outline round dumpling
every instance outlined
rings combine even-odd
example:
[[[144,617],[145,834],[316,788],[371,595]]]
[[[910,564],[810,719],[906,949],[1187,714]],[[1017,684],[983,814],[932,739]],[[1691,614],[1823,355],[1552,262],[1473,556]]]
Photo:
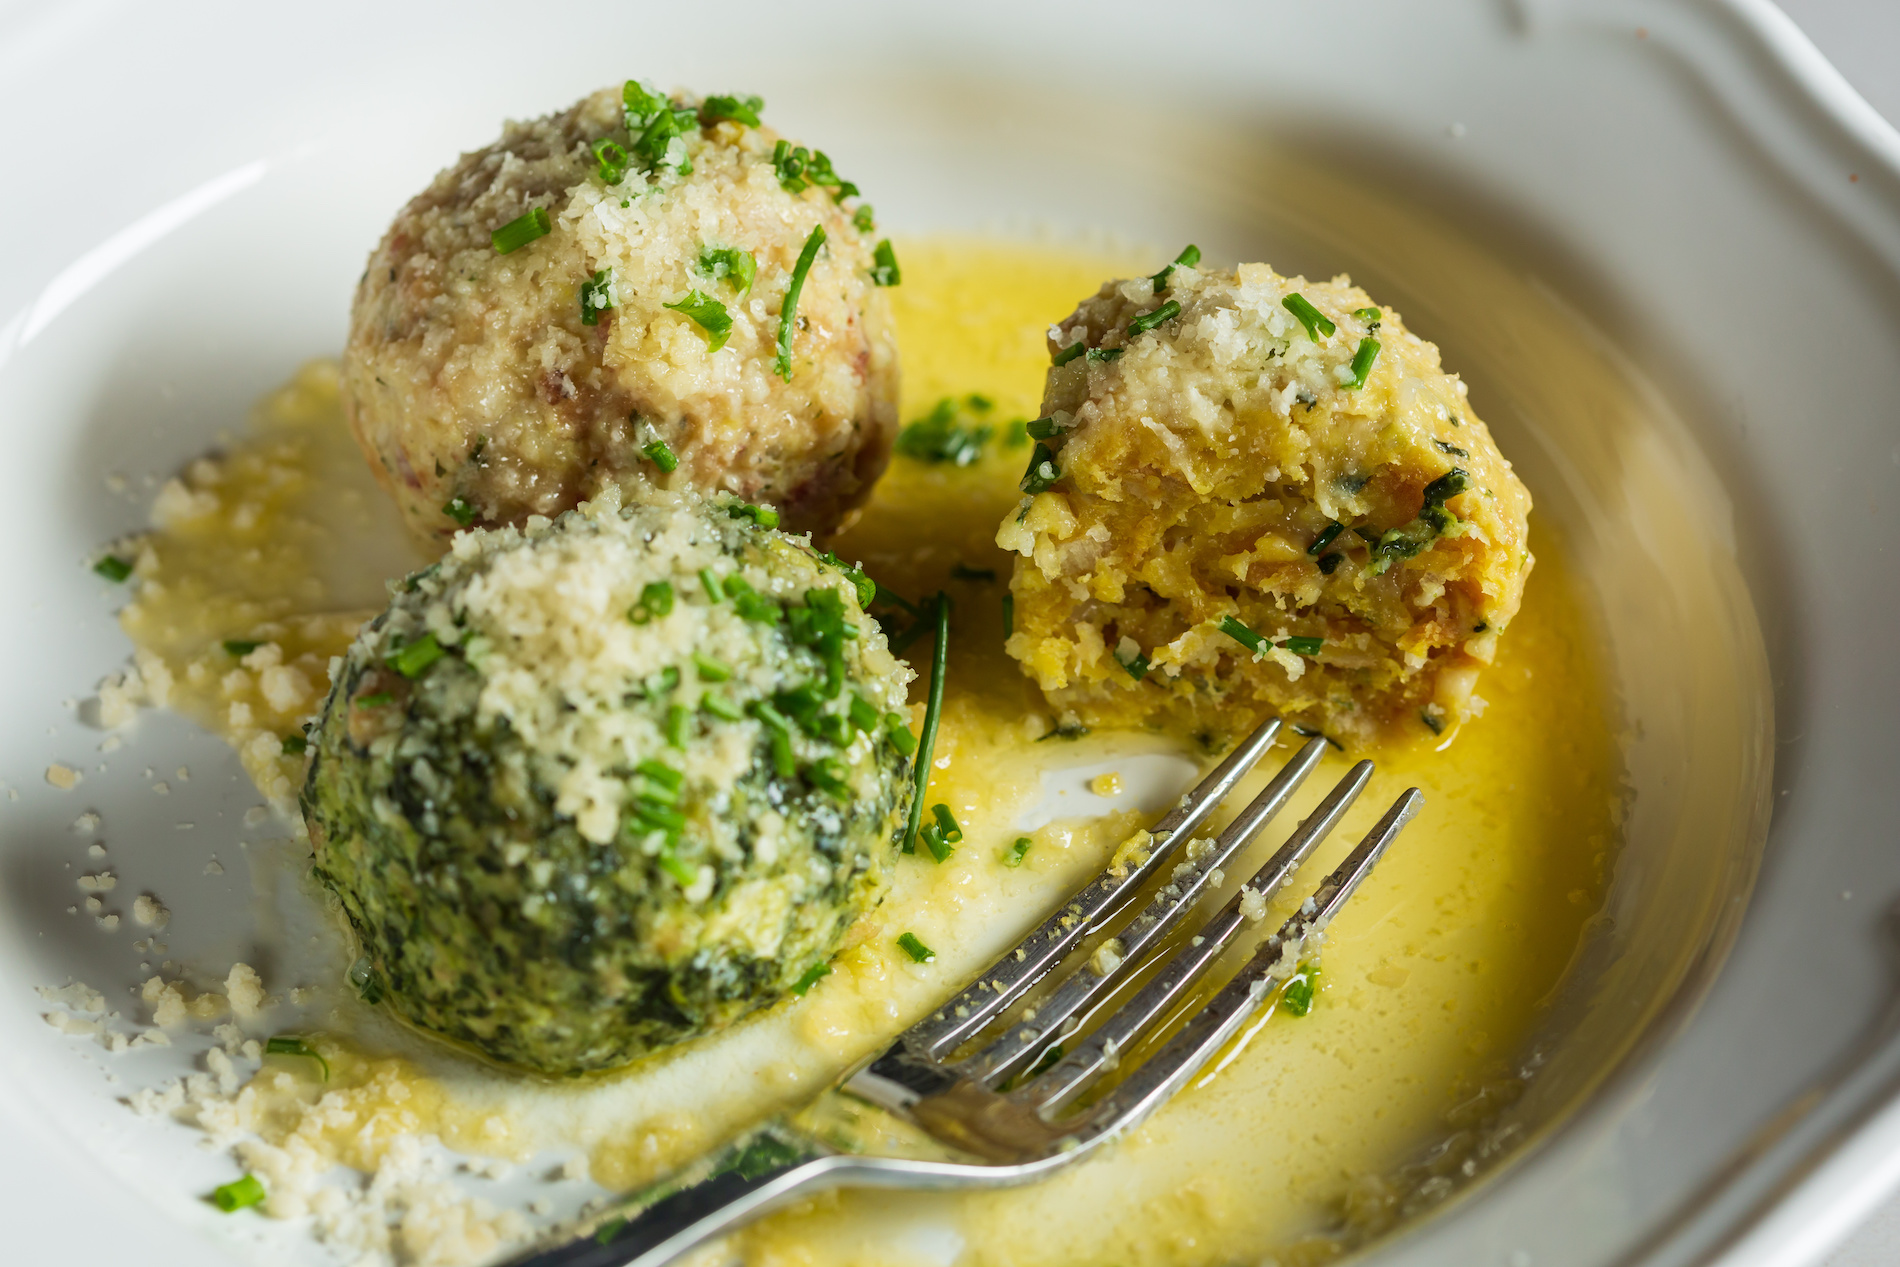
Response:
[[[758,123],[758,99],[659,97],[631,81],[541,120],[507,125],[500,140],[457,161],[401,211],[372,256],[356,292],[344,362],[344,407],[361,446],[415,534],[444,540],[462,526],[519,524],[532,514],[553,516],[608,488],[645,484],[726,492],[780,509],[790,530],[830,533],[864,500],[886,464],[897,421],[898,363],[887,302],[878,287],[897,281],[895,255],[869,240],[870,208],[844,204],[856,188],[836,177],[827,158],[792,146]]]
[[[1023,501],[999,528],[997,544],[1018,553],[1012,580],[1015,628],[1006,646],[1065,718],[1092,725],[1151,725],[1224,733],[1250,728],[1271,711],[1343,739],[1364,743],[1398,728],[1443,733],[1482,705],[1471,689],[1517,609],[1533,560],[1526,547],[1530,496],[1467,401],[1464,385],[1440,367],[1438,351],[1344,278],[1316,284],[1251,263],[1229,273],[1178,266],[1156,278],[1110,282],[1051,332],[1052,359]]]
[[[320,880],[337,894],[360,947],[358,986],[414,1024],[502,1062],[557,1075],[611,1067],[715,1028],[780,997],[835,952],[851,923],[880,899],[910,792],[912,739],[903,714],[909,673],[859,606],[869,582],[790,536],[760,525],[758,508],[655,491],[623,510],[612,492],[553,521],[459,534],[443,561],[409,578],[348,651],[315,731],[303,802]]]

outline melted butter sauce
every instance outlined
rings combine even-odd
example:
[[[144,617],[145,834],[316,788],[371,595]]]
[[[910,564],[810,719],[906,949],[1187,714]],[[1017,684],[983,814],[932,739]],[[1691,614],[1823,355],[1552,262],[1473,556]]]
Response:
[[[1490,707],[1451,744],[1385,749],[1367,794],[1269,912],[1273,928],[1405,786],[1423,788],[1428,806],[1328,933],[1316,1003],[1307,1017],[1268,1014],[1185,1093],[1107,1155],[1031,1188],[986,1194],[831,1193],[763,1220],[717,1251],[753,1263],[1215,1263],[1275,1253],[1281,1263],[1320,1262],[1421,1204],[1451,1171],[1481,1162],[1484,1120],[1520,1086],[1511,1071],[1600,903],[1617,837],[1621,769],[1588,622],[1550,531],[1534,523],[1539,569],[1480,692]],[[663,1175],[766,1114],[795,1107],[939,1001],[1094,872],[1213,758],[1190,744],[1151,733],[1048,738],[1049,710],[1001,650],[1009,557],[992,543],[1029,450],[998,443],[969,468],[895,460],[869,508],[834,547],[904,596],[946,591],[954,601],[948,688],[927,803],[949,804],[966,835],[948,862],[903,858],[892,891],[816,988],[719,1034],[613,1075],[556,1083],[496,1070],[403,1029],[341,994],[316,1016],[333,1081],[273,1060],[246,1091],[259,1133],[368,1169],[395,1132],[431,1132],[461,1151],[521,1159],[547,1148],[583,1148],[598,1182],[626,1190]],[[265,690],[272,655],[231,657],[223,640],[270,638],[303,669],[341,651],[386,578],[414,565],[340,420],[332,368],[316,365],[264,406],[253,434],[186,474],[180,501],[141,548],[141,592],[125,616],[143,663],[171,681],[167,700],[234,742],[261,788],[283,805],[297,768],[270,744],[321,701],[321,673],[301,700]],[[995,420],[1035,417],[1047,357],[1042,332],[1103,280],[1153,264],[1042,248],[938,239],[904,247],[905,284],[893,293],[904,359],[906,419],[946,396],[987,395]],[[1230,875],[1221,900],[1246,878],[1348,765],[1334,753]],[[938,953],[916,965],[895,943],[910,931]],[[1005,866],[1002,853],[1022,834],[1033,840],[1021,867]],[[1436,1144],[1434,1167],[1406,1166]],[[1243,805],[1267,771],[1232,799]]]

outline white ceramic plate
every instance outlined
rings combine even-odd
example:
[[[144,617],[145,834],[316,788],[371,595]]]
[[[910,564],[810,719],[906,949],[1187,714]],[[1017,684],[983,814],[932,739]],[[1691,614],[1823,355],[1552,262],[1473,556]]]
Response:
[[[0,613],[0,776],[20,799],[0,801],[0,1197],[10,1258],[185,1264],[274,1255],[191,1199],[218,1173],[187,1136],[132,1119],[97,1069],[39,1021],[35,984],[126,978],[128,940],[64,915],[84,853],[69,824],[86,807],[104,813],[123,884],[163,887],[176,911],[172,957],[227,961],[248,952],[249,883],[241,866],[203,877],[208,854],[235,859],[249,794],[227,753],[174,718],[146,717],[127,749],[103,757],[78,705],[126,650],[88,560],[97,544],[142,522],[148,485],[209,444],[300,361],[336,348],[360,260],[393,209],[452,153],[487,140],[498,116],[533,114],[634,71],[667,83],[744,86],[874,185],[882,219],[903,230],[1106,231],[1319,273],[1348,270],[1444,345],[1569,544],[1602,609],[1627,722],[1635,809],[1606,924],[1550,1032],[1567,1034],[1522,1112],[1530,1143],[1508,1167],[1368,1255],[1402,1264],[1798,1263],[1818,1253],[1900,1177],[1900,1047],[1883,1039],[1894,961],[1884,919],[1900,882],[1891,755],[1900,749],[1893,628],[1900,469],[1900,142],[1771,7],[1753,0],[1200,5],[1188,15],[1141,5],[788,6],[733,2],[713,6],[197,6],[184,15],[120,2],[0,9],[0,109],[11,122],[0,239],[0,425],[12,480],[0,517],[12,601]],[[1524,363],[1604,358],[1642,400],[1635,411],[1538,387]],[[89,773],[72,794],[42,782],[56,758]],[[158,810],[149,781],[190,768]]]

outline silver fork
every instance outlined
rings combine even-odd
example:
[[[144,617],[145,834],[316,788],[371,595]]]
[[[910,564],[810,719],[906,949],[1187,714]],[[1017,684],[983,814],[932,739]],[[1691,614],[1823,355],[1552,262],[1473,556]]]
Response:
[[[1335,826],[1371,778],[1372,762],[1358,761],[1236,896],[1167,955],[1163,944],[1205,895],[1221,887],[1224,869],[1285,804],[1323,757],[1326,740],[1312,738],[1216,839],[1204,842],[1193,834],[1271,746],[1282,724],[1271,718],[1245,740],[1153,827],[1145,856],[1109,870],[1086,886],[960,993],[827,1093],[837,1120],[875,1118],[882,1156],[839,1144],[834,1130],[771,1122],[663,1188],[646,1191],[591,1236],[517,1260],[517,1267],[657,1267],[775,1206],[839,1185],[932,1190],[1020,1185],[1073,1164],[1145,1119],[1190,1080],[1295,973],[1307,942],[1333,918],[1423,803],[1419,789],[1408,789],[1278,931],[1264,939],[1241,970],[1126,1076],[1091,1101],[1084,1098],[1138,1043],[1173,1021],[1195,985],[1250,922],[1244,911],[1279,891]],[[985,1046],[960,1058],[955,1055],[997,1024],[1090,936],[1105,929],[1179,855],[1165,881],[1141,910],[1039,1003],[1023,1007]],[[1077,1041],[1088,1019],[1145,972],[1150,979]]]

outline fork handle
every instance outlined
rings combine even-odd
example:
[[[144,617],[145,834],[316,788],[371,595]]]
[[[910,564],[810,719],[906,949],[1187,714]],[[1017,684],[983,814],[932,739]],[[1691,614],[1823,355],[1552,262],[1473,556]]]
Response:
[[[829,1151],[786,1131],[769,1127],[723,1152],[710,1176],[663,1196],[621,1221],[608,1221],[592,1236],[515,1259],[510,1267],[659,1267],[809,1186],[833,1168]]]

